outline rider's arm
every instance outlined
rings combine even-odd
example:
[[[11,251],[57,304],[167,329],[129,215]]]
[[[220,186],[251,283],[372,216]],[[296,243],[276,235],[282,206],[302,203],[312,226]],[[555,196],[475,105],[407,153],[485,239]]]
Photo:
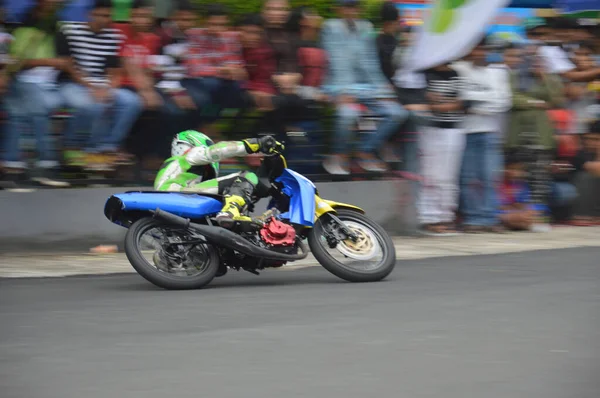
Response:
[[[242,141],[223,141],[208,147],[195,147],[191,149],[184,155],[186,160],[192,165],[206,165],[215,162],[219,162],[225,159],[244,156],[248,154],[246,147]]]
[[[268,154],[277,149],[284,150],[283,146],[270,136],[264,136],[259,138],[246,139],[242,141],[223,141],[208,147],[195,147],[191,149],[184,155],[186,160],[192,165],[206,165],[215,162],[219,162],[225,159],[236,157],[242,157],[246,155],[260,152]]]

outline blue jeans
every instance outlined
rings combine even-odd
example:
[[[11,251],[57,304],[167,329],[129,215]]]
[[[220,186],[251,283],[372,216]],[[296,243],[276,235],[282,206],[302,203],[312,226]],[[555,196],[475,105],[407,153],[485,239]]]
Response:
[[[50,88],[34,83],[26,83],[15,79],[10,85],[4,99],[7,115],[7,120],[3,142],[3,150],[2,159],[5,167],[14,168],[26,168],[26,162],[22,159],[20,147],[20,139],[26,128],[34,131],[36,140],[38,156],[38,167],[49,168],[58,166],[55,149],[50,138],[51,114],[62,106],[64,102],[59,91],[54,88]]]
[[[367,153],[373,153],[399,129],[401,125],[409,116],[409,112],[398,103],[393,101],[368,100],[363,101],[364,105],[383,118],[378,125],[376,132],[370,135],[359,145],[359,151]],[[349,152],[352,132],[361,114],[360,110],[353,105],[349,104],[337,105],[337,112],[335,134],[335,140],[333,144],[333,152],[336,154],[345,154]]]
[[[464,153],[460,179],[460,197],[465,225],[476,226],[492,226],[499,223],[497,215],[499,206],[498,189],[502,168],[502,153],[500,143],[500,135],[496,133],[471,133],[466,135],[466,145]]]
[[[77,131],[81,128],[85,129],[86,125],[90,125],[89,138],[84,146],[86,152],[113,152],[118,150],[141,113],[143,109],[142,99],[135,93],[126,89],[112,89],[112,99],[105,103],[96,102],[89,90],[83,86],[73,83],[66,83],[61,90],[68,105],[74,109],[74,117],[65,138],[66,146],[75,146],[82,143],[77,137]]]
[[[552,193],[550,201],[550,205],[554,207],[566,207],[572,205],[579,196],[577,189],[574,185],[568,182],[554,182],[552,185]]]

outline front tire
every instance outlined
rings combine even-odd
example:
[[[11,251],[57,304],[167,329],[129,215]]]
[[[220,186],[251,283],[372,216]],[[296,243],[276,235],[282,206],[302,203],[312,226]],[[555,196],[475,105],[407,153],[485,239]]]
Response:
[[[184,276],[174,275],[157,268],[146,260],[141,251],[141,240],[145,233],[153,229],[161,229],[179,233],[182,235],[186,233],[182,230],[150,217],[146,217],[135,222],[129,229],[125,238],[125,252],[128,259],[135,270],[144,278],[153,284],[161,288],[169,290],[181,290],[198,289],[210,283],[216,275],[220,265],[219,256],[215,248],[209,245],[205,245],[206,257],[206,265],[198,275],[189,276]]]
[[[384,280],[393,270],[396,263],[396,253],[393,241],[384,229],[365,215],[351,210],[339,209],[335,215],[352,229],[361,231],[364,239],[377,240],[366,244],[378,244],[381,250],[381,258],[373,269],[367,270],[349,266],[339,261],[327,251],[328,246],[324,239],[329,218],[325,215],[317,221],[308,236],[308,242],[312,253],[317,260],[326,270],[340,278],[350,282],[374,282]],[[372,247],[362,256],[356,249],[353,253],[344,242],[339,242],[337,250],[347,258],[353,258],[358,260],[367,259],[373,250]]]

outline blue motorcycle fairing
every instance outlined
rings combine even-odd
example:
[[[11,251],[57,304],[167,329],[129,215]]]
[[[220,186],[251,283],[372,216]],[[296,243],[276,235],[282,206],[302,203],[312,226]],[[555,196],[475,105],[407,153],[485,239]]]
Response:
[[[200,218],[218,213],[222,207],[222,202],[212,197],[204,196],[200,194],[189,194],[170,192],[131,192],[112,195],[122,201],[122,211],[145,211],[156,210],[156,208],[187,218]]]
[[[316,187],[313,182],[295,171],[286,168],[282,174],[274,180],[283,184],[282,193],[290,197],[289,210],[285,213],[280,217],[287,219],[292,223],[311,227],[314,225],[315,209],[315,203]]]

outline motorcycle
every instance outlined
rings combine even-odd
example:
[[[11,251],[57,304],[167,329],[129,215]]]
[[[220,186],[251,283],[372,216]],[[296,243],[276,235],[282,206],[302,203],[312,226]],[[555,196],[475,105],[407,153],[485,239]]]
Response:
[[[284,156],[280,153],[264,156],[257,172],[259,179],[255,194],[244,212],[247,216],[261,198],[270,198],[267,212],[262,215],[262,226],[250,227],[239,225],[231,230],[219,227],[214,218],[223,206],[222,196],[202,193],[130,191],[113,195],[105,203],[104,214],[114,224],[128,228],[124,244],[126,256],[135,270],[148,281],[161,288],[171,290],[194,289],[204,287],[216,277],[222,276],[230,269],[248,271],[257,275],[266,268],[277,268],[306,258],[309,253],[306,243],[318,263],[331,273],[349,282],[373,282],[383,280],[394,270],[396,259],[395,248],[391,238],[382,227],[366,216],[364,210],[356,206],[321,198],[314,183],[302,175],[288,168]],[[145,237],[155,238],[147,247]]]

